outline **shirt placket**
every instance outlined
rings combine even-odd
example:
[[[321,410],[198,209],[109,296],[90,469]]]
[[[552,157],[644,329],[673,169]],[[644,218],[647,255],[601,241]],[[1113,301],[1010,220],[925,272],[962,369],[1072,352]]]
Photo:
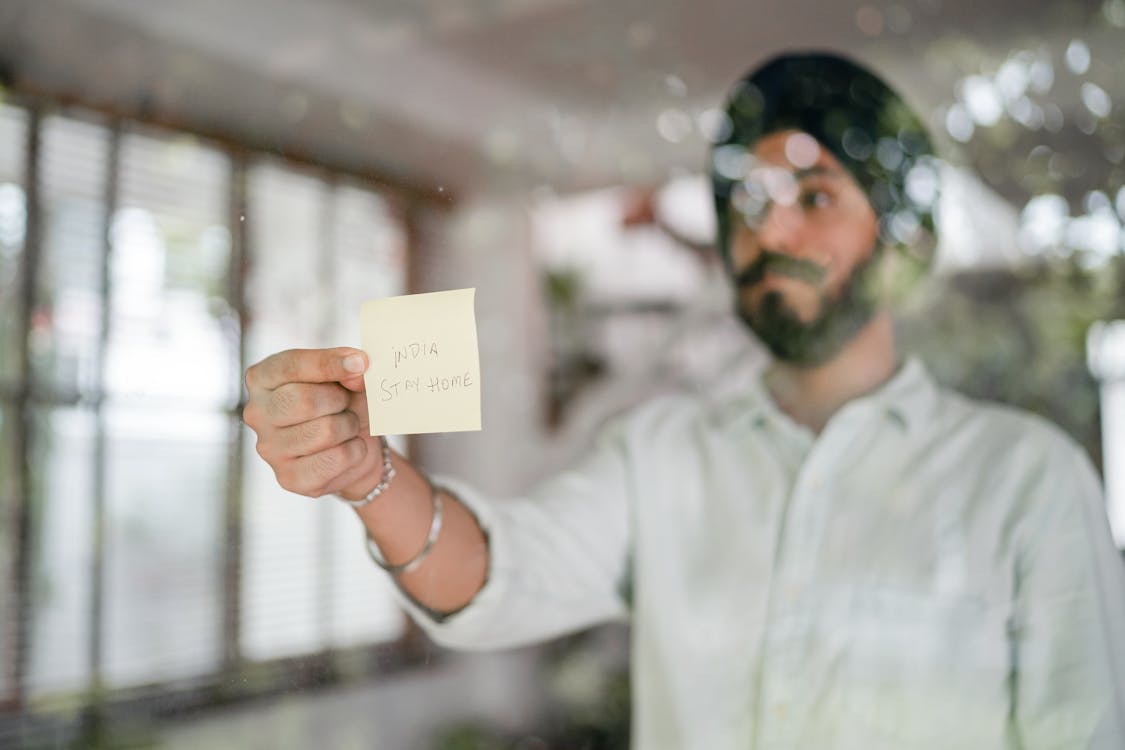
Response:
[[[803,650],[812,614],[806,593],[816,570],[817,553],[828,515],[832,477],[838,471],[859,426],[853,417],[832,425],[814,441],[807,433],[797,430],[791,444],[804,449],[804,459],[799,464],[780,520],[770,583],[769,599],[761,654],[756,749],[767,750],[796,747],[810,718],[808,708],[801,699],[810,692],[799,685],[802,663],[807,657]]]

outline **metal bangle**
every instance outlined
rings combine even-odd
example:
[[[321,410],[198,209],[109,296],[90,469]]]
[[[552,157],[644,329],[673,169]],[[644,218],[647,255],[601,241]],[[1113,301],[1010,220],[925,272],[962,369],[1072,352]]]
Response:
[[[364,530],[365,542],[368,553],[375,564],[393,575],[410,572],[420,566],[430,552],[439,535],[442,526],[443,506],[439,488],[431,484],[431,498],[433,513],[430,528],[425,544],[413,558],[401,564],[394,565],[387,562],[382,556],[376,544],[369,534]]]
[[[382,478],[376,486],[362,498],[351,500],[338,495],[337,499],[357,509],[367,506],[388,489],[397,472],[391,463],[391,452],[385,436],[379,436],[382,455]]]

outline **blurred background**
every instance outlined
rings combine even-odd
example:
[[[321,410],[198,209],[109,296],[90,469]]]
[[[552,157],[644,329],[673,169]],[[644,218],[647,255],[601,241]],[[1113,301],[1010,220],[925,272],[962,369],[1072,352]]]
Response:
[[[155,3],[142,0],[0,0],[0,748],[92,747],[623,748],[629,706],[627,631],[613,626],[513,654],[458,655],[437,649],[404,619],[361,547],[361,528],[347,507],[280,491],[240,419],[243,369],[281,348],[358,344],[359,303],[378,296],[476,286],[483,389],[484,431],[398,441],[426,470],[460,475],[501,496],[516,493],[573,457],[607,416],[661,391],[736,388],[765,361],[730,313],[729,295],[710,248],[714,230],[705,175],[708,141],[723,129],[722,95],[745,70],[781,50],[817,47],[849,52],[885,75],[928,120],[944,157],[940,246],[935,274],[902,315],[903,341],[948,385],[1048,415],[1082,443],[1104,475],[1116,540],[1125,545],[1125,18],[1125,0],[861,1],[591,0],[258,0]]]

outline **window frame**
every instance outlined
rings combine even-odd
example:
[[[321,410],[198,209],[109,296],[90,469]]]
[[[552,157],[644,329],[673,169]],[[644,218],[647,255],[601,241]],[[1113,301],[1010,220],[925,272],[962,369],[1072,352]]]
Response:
[[[17,286],[21,336],[17,381],[0,385],[0,404],[13,424],[13,494],[1,500],[8,502],[13,563],[8,584],[13,595],[6,640],[0,655],[5,680],[0,681],[0,739],[46,736],[86,741],[102,735],[120,719],[148,721],[300,689],[351,682],[431,663],[441,655],[410,621],[399,640],[344,647],[331,647],[295,656],[249,661],[242,652],[242,551],[244,526],[243,481],[248,434],[241,417],[247,393],[239,381],[239,400],[227,410],[228,432],[220,549],[220,670],[194,678],[108,688],[103,678],[106,510],[105,355],[111,316],[103,315],[98,335],[97,382],[92,392],[72,393],[33,381],[29,324],[35,309],[43,249],[42,136],[48,116],[61,116],[107,127],[108,151],[102,201],[100,298],[110,297],[111,226],[121,192],[122,142],[127,133],[173,137],[186,135],[224,155],[230,170],[224,202],[231,240],[225,299],[237,318],[238,373],[246,371],[249,316],[246,283],[252,252],[246,221],[249,173],[258,161],[278,163],[322,180],[333,200],[341,183],[374,193],[385,200],[405,242],[405,290],[413,292],[418,266],[418,217],[427,209],[449,210],[456,201],[447,191],[433,193],[377,175],[345,171],[296,154],[271,153],[218,136],[50,96],[8,90],[3,104],[26,112],[22,159],[26,222]],[[85,688],[57,698],[32,697],[28,682],[30,647],[34,636],[30,613],[33,590],[34,531],[30,497],[33,474],[34,409],[80,406],[90,409],[95,421],[92,550],[90,605],[86,613],[88,677]],[[325,583],[325,570],[317,569],[318,585]]]

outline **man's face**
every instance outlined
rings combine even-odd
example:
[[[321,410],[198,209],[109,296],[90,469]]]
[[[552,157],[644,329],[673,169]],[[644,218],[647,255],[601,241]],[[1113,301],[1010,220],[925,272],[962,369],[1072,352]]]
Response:
[[[808,135],[797,131],[784,131],[764,136],[753,148],[754,165],[747,180],[734,188],[729,208],[731,268],[737,285],[738,313],[778,358],[797,364],[816,365],[831,359],[872,317],[875,307],[867,286],[867,271],[875,261],[879,224],[866,195],[837,159]]]

